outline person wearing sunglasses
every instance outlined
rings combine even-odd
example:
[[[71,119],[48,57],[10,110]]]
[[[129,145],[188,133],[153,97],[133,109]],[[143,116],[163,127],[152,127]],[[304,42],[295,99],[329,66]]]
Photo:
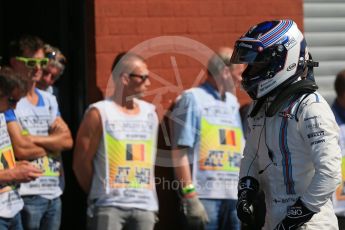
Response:
[[[11,67],[24,76],[29,80],[37,82],[41,79],[42,73],[42,68],[46,66],[49,60],[44,55],[42,42],[39,38],[30,36],[26,36],[24,40],[20,40],[25,43],[18,43],[21,41],[12,41],[10,44],[10,63]],[[37,40],[37,42],[33,42],[31,41]]]
[[[53,94],[54,95],[58,98],[58,91],[57,87],[54,86],[54,84],[60,77],[63,73],[65,68],[66,60],[65,56],[63,55],[59,49],[48,44],[44,44],[44,53],[47,60],[49,60],[48,64],[43,68],[43,72],[41,80],[37,83],[37,87],[42,90],[46,91]]]
[[[7,128],[7,124],[11,119],[11,115],[6,112],[9,108],[14,108],[19,99],[25,94],[26,87],[25,86],[25,82],[17,77],[14,72],[7,68],[2,68],[0,71],[0,201],[0,229],[22,229],[20,211],[23,207],[23,202],[18,191],[18,183],[31,181],[42,175],[42,171],[36,167],[32,165],[27,161],[15,161],[11,140]]]
[[[110,97],[91,105],[86,113],[78,131],[74,153],[73,168],[79,184],[88,195],[88,229],[96,230],[111,229],[136,229],[149,230],[153,229],[156,221],[156,213],[158,209],[158,204],[154,180],[154,170],[158,125],[158,118],[153,105],[140,99],[147,91],[151,83],[148,76],[149,71],[143,59],[135,54],[127,53],[122,53],[115,58],[112,70],[112,78],[115,85],[115,89]]]
[[[55,96],[47,92],[37,89],[36,85],[42,76],[42,68],[46,66],[47,62],[44,52],[44,44],[40,38],[34,36],[26,35],[10,43],[10,62],[13,70],[25,76],[28,83],[28,91],[24,98],[19,101],[15,110],[16,120],[14,128],[9,130],[11,135],[15,138],[24,138],[36,146],[44,149],[44,156],[37,157],[35,154],[23,156],[20,151],[16,151],[19,146],[20,141],[14,141],[14,153],[19,159],[24,157],[31,158],[31,163],[44,171],[43,175],[38,178],[34,181],[27,183],[22,183],[19,190],[24,202],[24,207],[21,213],[22,217],[22,221],[24,229],[59,229],[61,218],[61,201],[60,197],[63,191],[63,177],[61,155],[60,153],[71,148],[73,143],[70,131],[68,127],[61,117]]]

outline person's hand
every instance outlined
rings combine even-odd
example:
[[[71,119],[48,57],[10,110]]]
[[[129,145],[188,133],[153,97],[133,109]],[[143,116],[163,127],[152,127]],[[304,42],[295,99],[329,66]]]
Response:
[[[12,179],[14,180],[12,181],[19,183],[32,181],[38,177],[42,176],[43,171],[39,169],[27,161],[20,161],[18,162],[17,162],[15,167],[11,169],[8,169]]]
[[[250,225],[254,222],[254,218],[253,207],[252,205],[257,194],[259,190],[259,184],[258,182],[255,178],[247,176],[240,179],[238,187],[238,199],[236,209],[237,207],[237,215],[240,220],[244,223],[248,225]]]
[[[286,217],[276,226],[274,230],[295,230],[310,220],[315,213],[307,208],[299,198],[294,205],[289,207],[288,210]]]
[[[187,220],[188,225],[188,229],[204,229],[206,224],[209,220],[205,209],[203,205],[199,199],[196,194],[194,196],[190,197],[184,197],[182,198],[182,202],[183,210]]]

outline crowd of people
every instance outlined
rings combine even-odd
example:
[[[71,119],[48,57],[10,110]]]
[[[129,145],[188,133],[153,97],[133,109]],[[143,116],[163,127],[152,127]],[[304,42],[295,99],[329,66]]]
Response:
[[[344,179],[341,175],[342,158],[345,154],[345,71],[340,72],[336,77],[335,86],[337,97],[331,108],[318,92],[312,69],[318,66],[308,51],[307,43],[295,22],[288,20],[264,21],[252,27],[237,40],[233,48],[221,47],[208,61],[206,79],[202,84],[184,91],[176,100],[170,114],[172,147],[171,156],[176,179],[179,183],[179,194],[185,229],[229,229],[233,230],[248,229],[322,229],[333,230],[345,227],[345,196]],[[65,71],[66,59],[59,49],[43,42],[39,37],[26,35],[9,43],[9,66],[0,68],[0,229],[59,229],[61,218],[61,198],[64,188],[64,177],[61,153],[74,147],[73,156],[73,169],[80,186],[88,196],[87,205],[87,228],[103,230],[110,229],[138,229],[149,230],[154,228],[159,210],[154,171],[156,158],[159,121],[154,105],[142,99],[151,86],[149,69],[145,61],[139,54],[124,52],[115,56],[111,74],[115,88],[110,96],[89,106],[85,113],[74,142],[68,126],[61,116],[59,109],[59,90],[53,85]],[[236,96],[236,89],[241,85],[253,101],[250,106],[242,110]],[[248,111],[244,116],[241,111]]]

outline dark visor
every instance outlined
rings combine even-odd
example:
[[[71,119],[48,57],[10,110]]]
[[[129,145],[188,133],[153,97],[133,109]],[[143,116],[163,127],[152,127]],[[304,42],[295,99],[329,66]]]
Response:
[[[255,42],[245,43],[242,41],[240,41],[235,43],[235,49],[230,60],[230,63],[236,64],[245,63],[251,64],[252,63],[265,63],[269,62],[270,56],[265,55],[266,51],[259,52],[259,49],[264,49],[260,46],[256,46]]]

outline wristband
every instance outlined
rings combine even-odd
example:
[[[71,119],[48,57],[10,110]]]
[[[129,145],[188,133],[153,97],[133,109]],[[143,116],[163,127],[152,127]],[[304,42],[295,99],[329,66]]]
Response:
[[[196,191],[195,186],[192,184],[190,184],[182,188],[182,191],[181,191],[183,195],[186,195],[192,193]]]
[[[21,134],[24,136],[28,136],[29,134],[29,132],[28,131],[24,129],[25,130],[22,130]]]

